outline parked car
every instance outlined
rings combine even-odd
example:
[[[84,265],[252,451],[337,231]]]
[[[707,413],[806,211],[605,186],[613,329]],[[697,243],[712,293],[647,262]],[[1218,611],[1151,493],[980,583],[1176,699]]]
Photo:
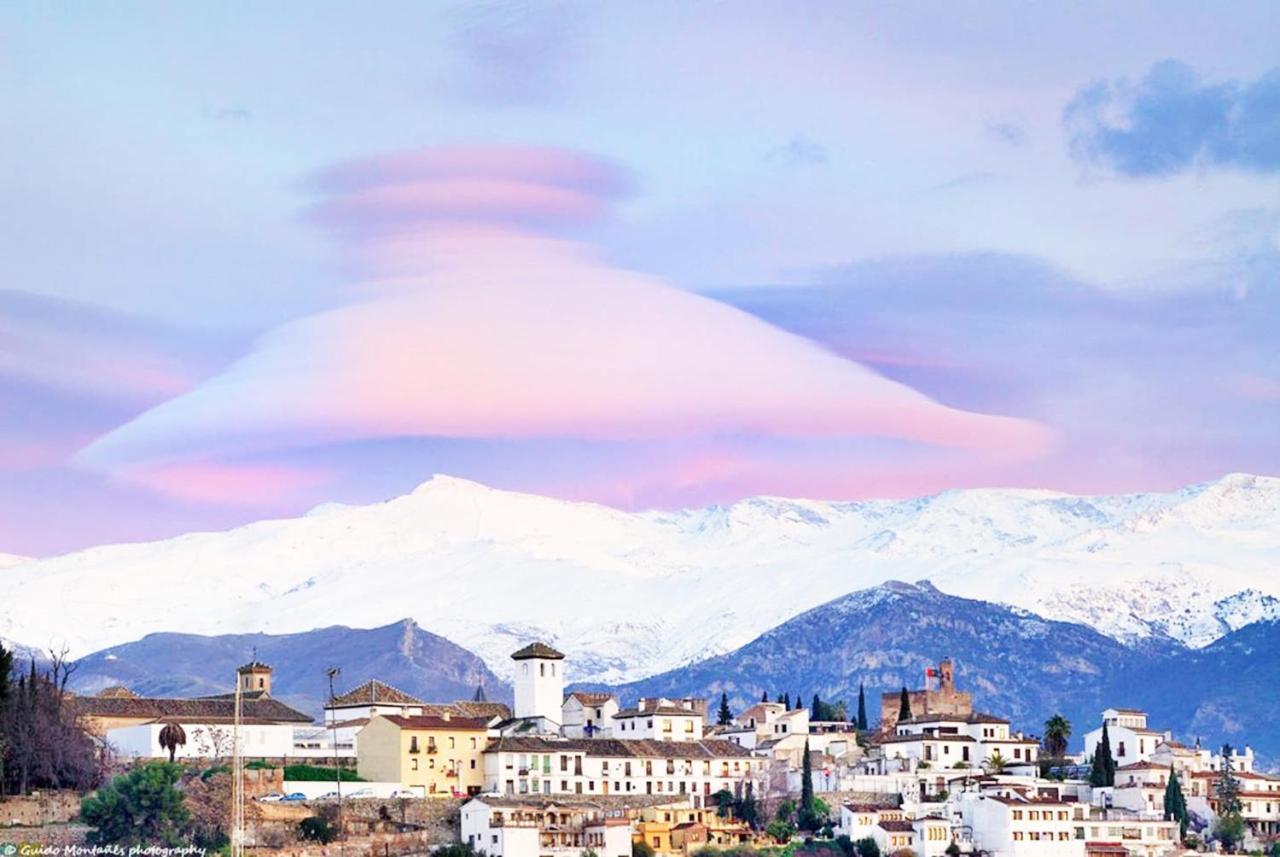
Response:
[[[419,797],[419,794],[409,789],[400,789],[393,792],[390,797],[394,799],[410,799]]]
[[[335,790],[323,794],[316,798],[318,800],[335,800],[339,798],[339,792]]]
[[[279,802],[285,800],[285,795],[278,793],[268,793],[257,798],[258,801],[263,802]]]
[[[283,801],[288,802],[297,802],[304,801],[307,799],[305,794],[301,792],[294,792],[286,795],[282,798]]]
[[[361,788],[349,793],[348,797],[353,798],[370,798],[375,796],[373,790],[370,788]]]

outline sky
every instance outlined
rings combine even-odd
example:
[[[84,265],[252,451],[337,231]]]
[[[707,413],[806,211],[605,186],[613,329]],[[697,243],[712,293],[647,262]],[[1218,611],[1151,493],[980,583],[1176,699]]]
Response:
[[[442,472],[496,486],[635,509],[723,503],[758,494],[827,498],[898,497],[973,486],[1033,487],[1083,493],[1165,490],[1239,471],[1280,474],[1280,4],[1262,3],[498,3],[17,3],[0,6],[0,554],[41,555],[302,513],[323,501],[377,502]]]

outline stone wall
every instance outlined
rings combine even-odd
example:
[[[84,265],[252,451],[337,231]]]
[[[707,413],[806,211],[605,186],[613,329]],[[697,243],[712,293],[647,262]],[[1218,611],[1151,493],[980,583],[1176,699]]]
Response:
[[[424,854],[443,842],[424,832],[415,831],[408,833],[379,833],[366,836],[352,836],[340,843],[336,842],[327,845],[313,844],[296,844],[275,848],[251,847],[246,849],[246,853],[260,857],[400,857],[412,854]]]
[[[78,817],[81,795],[67,791],[44,791],[25,796],[11,796],[0,799],[0,826],[18,826],[31,827],[68,822]]]
[[[80,824],[57,824],[40,827],[8,827],[0,826],[0,845],[15,845],[32,844],[48,847],[52,846],[63,847],[71,845],[84,845],[91,828]]]

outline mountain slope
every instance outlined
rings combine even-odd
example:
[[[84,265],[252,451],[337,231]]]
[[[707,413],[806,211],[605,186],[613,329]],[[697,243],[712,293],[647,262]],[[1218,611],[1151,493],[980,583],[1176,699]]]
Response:
[[[869,720],[879,720],[880,693],[920,687],[925,669],[945,656],[955,659],[957,687],[972,692],[979,709],[1010,717],[1018,726],[1036,733],[1047,716],[1059,712],[1076,722],[1092,722],[1103,707],[1108,674],[1133,663],[1167,659],[1176,645],[1154,646],[1145,652],[1122,644],[1081,625],[1052,621],[1008,607],[945,595],[928,583],[891,582],[837,599],[794,618],[735,651],[622,687],[625,696],[697,694],[715,698],[725,691],[736,709],[759,700],[762,692],[800,694],[806,705],[816,691],[828,703],[843,699],[854,712],[860,682],[866,685]]]
[[[319,716],[328,693],[327,669],[335,665],[342,670],[335,687],[339,694],[375,677],[429,702],[469,699],[482,682],[491,701],[508,700],[509,689],[477,656],[443,638],[420,629],[411,619],[402,621],[369,630],[335,626],[291,635],[245,634],[208,637],[190,634],[158,633],[87,656],[80,661],[71,683],[77,693],[92,694],[108,686],[122,685],[141,695],[168,696],[208,695],[229,692],[234,686],[236,667],[256,658],[273,666],[273,695],[305,712]]]
[[[5,568],[6,598],[0,602],[0,634],[41,645],[65,641],[79,654],[133,639],[142,632],[182,628],[201,634],[304,631],[336,620],[368,627],[394,621],[406,614],[479,655],[500,674],[509,670],[508,654],[532,637],[546,639],[571,655],[574,678],[617,682],[641,678],[742,646],[770,628],[835,597],[888,580],[931,580],[945,592],[990,601],[1005,601],[1052,618],[1085,623],[1121,641],[1175,638],[1200,646],[1255,619],[1276,615],[1280,584],[1272,572],[1280,562],[1280,479],[1237,475],[1170,493],[1085,498],[1044,491],[977,489],[908,500],[840,502],[754,498],[727,507],[635,513],[496,490],[449,477],[435,477],[410,494],[370,506],[326,505],[301,518],[261,522],[222,533],[192,534],[156,543],[108,546]],[[804,585],[778,585],[801,574]],[[177,574],[182,585],[158,587]]]
[[[1167,640],[1127,647],[1082,625],[1051,621],[1003,606],[945,595],[928,584],[889,583],[840,598],[794,618],[735,651],[618,688],[626,702],[640,696],[702,695],[714,700],[725,691],[735,711],[760,699],[761,692],[799,694],[807,705],[816,691],[827,703],[842,700],[855,712],[859,681],[866,684],[869,719],[878,720],[881,693],[922,686],[923,670],[945,655],[955,659],[958,688],[972,692],[976,709],[1009,717],[1017,728],[1038,735],[1050,714],[1061,713],[1075,725],[1074,750],[1084,733],[1098,724],[1103,707],[1132,706],[1148,710],[1153,728],[1168,729],[1188,743],[1200,736],[1208,745],[1251,742],[1265,763],[1280,759],[1280,737],[1272,727],[1277,689],[1280,685],[1280,622],[1264,620],[1234,631],[1208,647],[1196,651]]]

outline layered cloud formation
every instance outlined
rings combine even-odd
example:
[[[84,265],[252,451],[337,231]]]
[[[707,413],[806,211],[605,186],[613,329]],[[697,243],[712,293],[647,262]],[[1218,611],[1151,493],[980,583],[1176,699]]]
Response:
[[[305,217],[331,231],[365,272],[351,304],[286,323],[264,335],[251,351],[213,379],[150,410],[93,443],[79,455],[81,463],[181,495],[236,500],[252,493],[258,469],[227,462],[230,457],[368,440],[413,437],[530,439],[571,438],[597,443],[729,438],[822,439],[885,438],[1019,459],[1041,455],[1053,444],[1050,431],[1034,422],[949,408],[894,380],[726,304],[681,290],[658,279],[615,268],[563,231],[600,220],[629,185],[626,175],[605,163],[562,150],[522,149],[452,149],[402,153],[340,164],[315,176],[309,185],[322,195]],[[262,468],[263,484],[281,482],[279,467]],[[769,469],[768,457],[751,462],[752,470]]]

